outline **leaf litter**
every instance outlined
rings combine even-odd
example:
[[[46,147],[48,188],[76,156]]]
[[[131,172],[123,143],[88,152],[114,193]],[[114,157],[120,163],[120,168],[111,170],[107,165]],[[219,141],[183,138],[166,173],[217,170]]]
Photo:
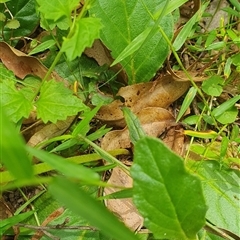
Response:
[[[184,155],[184,138],[183,129],[180,124],[176,124],[174,116],[167,108],[184,94],[190,86],[183,73],[174,71],[170,67],[169,71],[170,75],[166,75],[158,78],[152,82],[135,84],[121,88],[117,94],[117,99],[111,103],[100,108],[95,118],[115,129],[105,135],[101,141],[101,147],[106,150],[110,150],[120,148],[133,148],[129,136],[129,132],[125,122],[121,108],[125,106],[129,107],[134,114],[138,117],[146,134],[152,136],[159,137],[174,151],[180,155]],[[29,74],[33,74],[43,79],[48,70],[35,57],[30,57],[11,47],[4,42],[0,42],[0,57],[5,66],[14,72],[17,77],[23,79]],[[122,221],[133,230],[139,229],[143,223],[143,219],[138,213],[130,198],[126,199],[117,199],[107,200],[107,207],[116,214],[117,214]],[[70,120],[60,121],[56,124],[43,125],[43,129],[29,133],[30,139],[28,144],[34,146],[43,141],[53,137],[61,135],[69,127],[76,116],[69,117]],[[95,59],[99,65],[110,64],[112,60],[107,50],[102,48],[101,43],[85,50],[86,55]],[[132,179],[119,168],[115,167],[112,171],[111,176],[108,182],[117,186],[127,188],[132,188]],[[50,77],[56,80],[63,81],[67,87],[69,83],[58,76],[56,72]],[[109,194],[119,190],[114,188],[105,188],[105,194]],[[194,77],[197,74],[193,71],[189,73]],[[197,5],[197,1],[190,1]],[[194,13],[191,9],[190,16]],[[171,65],[168,61],[168,67]]]

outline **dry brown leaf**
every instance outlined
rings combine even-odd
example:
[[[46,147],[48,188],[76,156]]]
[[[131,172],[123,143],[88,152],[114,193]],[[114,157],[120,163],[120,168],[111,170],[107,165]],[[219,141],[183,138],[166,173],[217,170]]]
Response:
[[[124,127],[125,123],[123,115],[121,108],[123,106],[129,107],[134,114],[136,114],[142,109],[148,107],[158,107],[165,108],[167,107],[185,93],[188,88],[189,88],[190,84],[189,82],[181,82],[175,81],[169,74],[153,82],[143,83],[128,86],[120,88],[117,96],[121,96],[124,100],[124,103],[119,99],[112,102],[111,104],[103,106],[99,111],[96,117],[100,120],[105,122],[108,124],[113,126]]]
[[[183,132],[184,130],[182,126],[181,125],[177,125],[172,127],[167,130],[166,134],[163,139],[162,139],[165,144],[172,150],[177,154],[180,156],[184,156],[186,148],[185,140],[185,136]]]
[[[141,228],[143,224],[143,218],[141,217],[133,203],[131,198],[125,198],[123,199],[109,199],[105,201],[107,208],[111,211],[127,226],[134,231]],[[107,183],[117,186],[122,187],[131,188],[133,182],[131,177],[124,172],[124,171],[117,167],[115,167],[112,171],[112,172],[111,176]],[[105,196],[106,195],[107,195],[115,192],[120,190],[117,188],[112,187],[108,187],[104,189]]]
[[[103,44],[102,44],[100,40],[96,39],[98,40],[95,40],[91,48],[86,48],[84,52],[88,57],[93,58],[95,59],[100,66],[105,65],[103,64],[112,65],[110,64],[114,61],[113,60]]]
[[[140,121],[143,129],[146,134],[152,136],[157,137],[164,132],[166,128],[174,122],[174,118],[170,112],[165,109],[156,107],[148,107],[143,109],[137,114],[136,114]],[[130,148],[131,144],[129,135],[129,131],[127,127],[123,128],[125,129],[119,130],[114,130],[107,133],[103,138],[101,143],[101,147],[106,150],[110,150],[122,148]]]
[[[72,123],[75,118],[75,116],[70,116],[72,117],[69,117],[65,120],[61,121],[57,121],[56,125],[52,123],[45,125],[44,126],[41,130],[39,130],[34,134],[32,136],[28,142],[28,145],[33,147],[42,142],[54,137],[59,136],[67,130]]]
[[[16,76],[22,79],[23,79],[28,75],[33,75],[37,76],[42,79],[44,78],[48,70],[37,58],[30,56],[29,56],[22,52],[10,46],[6,43],[4,42],[0,42],[0,58],[3,63],[9,70],[13,71]],[[57,73],[53,72],[49,78],[50,79],[55,79],[55,80],[64,82],[65,86],[68,86],[68,82],[60,77]]]

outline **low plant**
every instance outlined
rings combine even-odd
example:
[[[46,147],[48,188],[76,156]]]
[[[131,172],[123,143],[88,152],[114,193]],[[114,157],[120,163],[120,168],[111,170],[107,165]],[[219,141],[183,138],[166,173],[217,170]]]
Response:
[[[1,134],[0,142],[1,150],[1,166],[6,168],[1,174],[1,192],[12,189],[41,184],[49,187],[42,201],[40,195],[27,201],[34,209],[25,213],[21,213],[22,208],[1,222],[0,227],[1,234],[9,232],[9,228],[21,222],[28,221],[40,223],[49,216],[49,210],[46,217],[39,216],[37,208],[48,208],[47,201],[52,201],[55,209],[63,204],[68,209],[58,218],[53,218],[53,223],[61,229],[48,229],[49,234],[69,237],[66,217],[71,216],[70,224],[91,225],[88,229],[79,228],[75,238],[112,239],[236,239],[237,231],[238,187],[239,171],[231,169],[239,165],[239,127],[235,123],[239,113],[236,104],[240,99],[240,95],[234,92],[227,101],[219,104],[219,98],[228,84],[234,81],[239,68],[238,59],[239,53],[230,54],[231,44],[239,48],[239,36],[232,25],[226,29],[222,26],[217,30],[198,41],[194,49],[190,43],[195,39],[200,39],[202,35],[197,32],[196,24],[202,17],[206,4],[195,14],[172,43],[174,19],[172,15],[185,1],[151,1],[135,0],[128,3],[119,1],[86,1],[83,5],[77,1],[18,0],[19,5],[28,3],[32,13],[31,17],[40,21],[41,28],[49,34],[39,45],[37,41],[31,41],[31,55],[50,49],[50,55],[44,64],[50,66],[43,79],[28,76],[22,82],[1,64],[0,68],[1,80],[0,85],[2,113],[0,118]],[[111,99],[101,99],[95,87],[100,83],[109,84],[115,93],[118,86],[115,74],[104,66],[100,67],[95,63],[82,55],[85,48],[90,47],[96,38],[101,38],[103,44],[112,51],[113,65],[120,63],[127,74],[129,85],[150,80],[165,61],[171,49],[177,60],[176,67],[182,68],[192,85],[184,100],[177,119],[189,127],[184,134],[192,137],[189,150],[184,160],[169,149],[158,139],[146,136],[136,116],[128,108],[123,108],[124,115],[134,147],[133,159],[134,163],[130,169],[115,157],[130,154],[127,149],[117,149],[113,151],[104,151],[95,142],[110,130],[104,126],[94,130],[91,124],[100,107]],[[97,193],[99,187],[113,187],[101,179],[101,173],[117,166],[133,178],[133,189],[119,190],[118,197],[132,198],[136,207],[144,219],[144,226],[152,232],[135,234],[104,207]],[[70,116],[79,115],[80,121],[76,121],[66,134],[44,141],[33,147],[27,146],[19,133],[23,119],[28,117],[33,108],[37,113],[37,117],[45,123],[63,120]],[[219,62],[217,71],[208,72],[209,78],[200,86],[194,82],[189,71],[185,69],[178,55],[183,43],[192,51],[207,51],[210,56],[217,49],[227,53]],[[36,26],[35,20],[30,28],[20,15],[27,16],[27,9],[23,8],[23,13],[16,9],[11,1],[2,1],[0,6],[3,11],[0,17],[1,38],[15,46],[19,38],[33,32],[32,25]],[[76,87],[70,89],[65,87],[63,83],[50,79],[54,70],[63,70],[62,77],[67,79]],[[188,118],[183,115],[196,98],[201,99],[197,104],[197,109],[200,113],[193,114]],[[61,157],[67,149],[73,152],[76,148],[80,152],[80,156]],[[234,18],[237,5],[233,5],[232,10],[226,9]],[[103,159],[109,164],[100,167],[96,161]],[[21,235],[33,234],[21,226]],[[66,64],[73,70],[66,74]],[[76,65],[80,63],[80,71],[76,72]],[[89,149],[97,153],[86,154]],[[213,42],[217,35],[219,42]],[[32,164],[36,159],[41,163]],[[37,7],[37,14],[32,10]],[[208,233],[209,228],[214,234]],[[47,175],[50,170],[53,174]]]

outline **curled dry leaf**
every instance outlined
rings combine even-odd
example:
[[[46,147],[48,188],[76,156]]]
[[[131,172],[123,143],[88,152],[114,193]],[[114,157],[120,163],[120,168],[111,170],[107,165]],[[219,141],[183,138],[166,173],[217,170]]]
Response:
[[[109,199],[105,201],[107,208],[111,211],[127,226],[134,231],[141,228],[143,224],[143,218],[141,217],[133,203],[131,198],[125,198],[123,199]],[[128,175],[121,169],[119,167],[115,167],[112,171],[112,172],[111,176],[107,183],[117,186],[121,187],[130,188],[132,187],[133,182],[132,178]],[[104,190],[105,195],[107,195],[115,192],[119,190],[113,187],[106,187]]]
[[[13,71],[16,76],[22,79],[23,79],[28,75],[33,75],[37,76],[42,79],[44,78],[48,70],[37,58],[29,56],[22,52],[10,46],[6,43],[4,42],[0,42],[0,58],[3,63],[9,70]],[[61,78],[57,73],[53,72],[50,77],[50,79],[55,79],[55,80],[64,82],[65,86],[68,86],[68,82]]]
[[[140,112],[136,114],[140,121],[143,129],[146,134],[152,136],[157,137],[163,133],[167,127],[169,127],[174,121],[175,120],[171,113],[165,109],[157,107],[146,107],[148,108],[143,108]],[[114,130],[107,133],[102,140],[101,145],[102,148],[106,150],[110,150],[122,148],[130,148],[131,144],[129,135],[129,131],[127,127],[123,128],[125,129],[119,130]]]
[[[120,99],[114,101],[110,104],[103,106],[99,111],[96,117],[100,120],[108,124],[113,126],[124,127],[125,123],[123,115],[121,108],[123,106],[129,107],[134,114],[139,113],[141,109],[148,107],[158,107],[165,108],[167,107],[185,93],[188,88],[189,88],[190,84],[189,82],[179,82],[174,80],[172,76],[167,75],[153,82],[143,83],[128,86],[120,88],[120,89],[117,95],[124,99],[123,103]]]
[[[51,123],[43,126],[43,128],[34,133],[27,143],[28,145],[33,147],[42,142],[54,137],[59,136],[67,130],[72,123],[75,118],[75,116],[70,116],[72,117],[69,117],[65,120],[61,121],[57,121],[56,124]]]

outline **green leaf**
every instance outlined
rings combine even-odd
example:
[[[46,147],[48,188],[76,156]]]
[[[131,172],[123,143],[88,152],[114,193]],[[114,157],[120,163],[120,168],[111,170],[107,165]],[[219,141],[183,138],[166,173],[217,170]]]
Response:
[[[65,205],[76,214],[88,220],[90,224],[97,227],[107,236],[109,236],[117,240],[121,240],[125,239],[130,240],[138,240],[137,236],[133,233],[121,222],[111,213],[99,202],[94,199],[77,185],[65,179],[56,178],[50,186],[49,190],[55,198],[56,198]]]
[[[130,109],[126,107],[124,107],[122,108],[124,117],[128,127],[129,131],[130,138],[132,143],[134,144],[143,137],[145,136],[145,134],[143,130],[140,122],[136,115],[132,113]]]
[[[88,108],[84,105],[82,101],[75,96],[73,96],[73,92],[65,87],[63,83],[52,80],[50,81],[45,81],[42,86],[40,90],[40,96],[38,100],[37,100],[35,104],[37,107],[37,116],[42,119],[45,123],[49,121],[54,123],[58,120],[63,120],[70,116],[76,115],[78,112],[87,110]]]
[[[193,100],[196,95],[197,91],[197,89],[193,87],[191,87],[188,92],[186,96],[185,97],[180,110],[176,120],[177,123],[179,121],[186,111],[188,107],[189,107]]]
[[[206,46],[205,50],[217,50],[222,49],[226,47],[226,43],[223,41],[219,42],[215,42],[211,44],[207,47]]]
[[[149,1],[145,0],[119,1],[114,1],[102,0],[100,1],[95,1],[90,9],[90,14],[101,19],[104,26],[101,31],[101,39],[105,45],[109,48],[114,59],[118,58],[123,59],[121,63],[127,73],[130,84],[149,81],[151,79],[167,57],[169,50],[168,45],[157,27],[153,18],[153,14],[167,2],[164,0]],[[173,19],[171,15],[168,15],[161,18],[160,25],[168,38],[171,39],[173,35]],[[152,36],[148,37],[148,32],[154,27]]]
[[[10,217],[10,218],[5,219],[1,220],[0,225],[0,235],[2,238],[2,234],[11,227],[17,224],[26,219],[30,216],[33,215],[33,211],[27,211],[29,212],[22,213],[18,215]]]
[[[16,123],[17,122],[24,117],[27,118],[33,108],[33,104],[28,100],[22,92],[17,90],[15,86],[15,82],[11,80],[4,80],[0,85],[1,99],[0,99],[3,108],[10,120]]]
[[[173,47],[175,51],[179,50],[185,42],[187,38],[191,32],[192,29],[195,23],[200,20],[201,17],[203,13],[206,8],[208,3],[206,3],[201,6],[201,7],[193,16],[184,26],[180,32],[177,36],[175,40],[174,39]]]
[[[0,147],[1,157],[0,161],[3,162],[7,169],[11,172],[13,176],[19,180],[28,180],[33,178],[33,171],[32,167],[31,162],[25,150],[25,144],[23,139],[18,133],[14,127],[10,121],[9,123],[9,118],[5,115],[4,111],[1,111],[0,118],[1,133],[0,142]],[[1,110],[2,108],[1,104],[0,102]]]
[[[197,233],[205,223],[206,207],[202,191],[201,183],[199,179],[189,174],[185,169],[182,159],[170,150],[159,140],[149,137],[145,137],[137,142],[135,146],[134,163],[131,169],[131,174],[133,178],[133,192],[134,190],[133,200],[139,211],[145,220],[143,224],[153,232],[155,238],[162,239],[194,239]]]
[[[42,161],[48,163],[54,169],[71,178],[75,178],[88,183],[92,183],[95,184],[100,182],[99,179],[99,175],[90,169],[81,165],[78,165],[74,163],[67,161],[63,158],[53,154],[48,153],[48,152],[28,147],[28,152],[36,157]]]
[[[10,29],[6,27],[4,29],[3,33],[5,40],[7,40],[11,37],[12,38],[27,36],[37,27],[39,21],[39,17],[36,13],[36,8],[35,10],[36,5],[35,0],[14,0],[14,4],[13,1],[11,1],[7,2],[6,5],[8,9],[11,13],[14,19],[18,21],[20,25],[17,29]],[[3,4],[2,3],[2,7],[0,4],[0,12],[4,12],[5,8]],[[0,34],[0,38],[1,40],[1,36]]]
[[[86,47],[91,47],[95,39],[99,38],[100,32],[102,25],[100,21],[100,19],[88,17],[89,18],[85,18],[77,20],[75,24],[75,28],[73,36],[69,38],[64,38],[64,39],[61,50],[63,52],[65,52],[68,59],[70,61],[74,60],[76,57],[81,56],[81,55]]]
[[[42,43],[33,49],[29,54],[30,55],[32,55],[46,50],[50,48],[56,44],[55,40],[51,39],[49,40],[48,40]]]
[[[192,172],[198,175],[202,182],[203,190],[207,205],[208,205],[208,209],[206,217],[209,221],[218,227],[232,232],[238,235],[239,233],[239,200],[240,190],[239,186],[240,176],[240,172],[236,170],[222,168],[219,162],[213,161],[201,161],[198,165],[195,160],[191,168],[190,168]]]
[[[8,21],[7,22],[5,26],[6,27],[10,29],[16,29],[20,27],[20,23],[19,22],[17,19],[12,19]]]
[[[220,115],[219,114],[216,118],[216,120],[222,124],[227,124],[235,122],[236,118],[237,117],[239,112],[237,108],[238,107],[233,106],[232,107],[228,109]]]
[[[6,19],[6,17],[4,13],[0,12],[0,21],[4,22]]]
[[[211,96],[220,96],[223,90],[222,86],[224,83],[224,79],[221,77],[217,75],[216,75],[208,78],[208,79],[203,82],[202,86],[202,90],[207,94]]]
[[[227,111],[227,110],[232,108],[236,102],[240,100],[240,95],[238,95],[230,99],[223,103],[212,111],[213,116],[216,117],[220,116],[221,115],[226,111]]]
[[[65,28],[61,28],[61,22],[63,21],[67,21],[69,27],[71,24],[71,14],[74,9],[78,6],[79,2],[78,0],[54,0],[50,1],[44,0],[37,0],[38,6],[39,4],[38,11],[42,13],[43,17],[48,20],[53,20],[55,22],[55,26],[57,22],[57,24],[60,29],[67,29]],[[60,23],[60,27],[59,25]]]

